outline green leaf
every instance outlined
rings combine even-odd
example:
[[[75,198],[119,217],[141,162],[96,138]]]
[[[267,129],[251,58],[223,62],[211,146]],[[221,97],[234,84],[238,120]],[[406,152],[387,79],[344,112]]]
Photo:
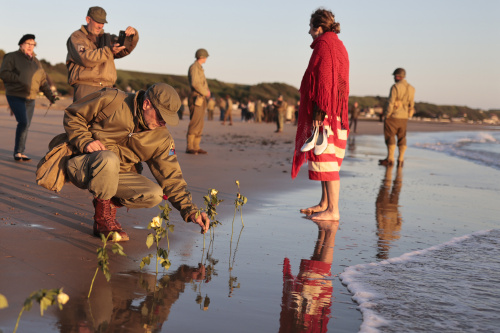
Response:
[[[7,299],[4,295],[0,294],[0,309],[2,309],[8,307],[8,304]]]
[[[174,225],[170,225],[169,224],[168,229],[170,232],[174,232]]]
[[[146,242],[147,247],[149,248],[153,245],[154,241],[154,235],[150,233],[151,234],[148,234]]]
[[[43,312],[51,305],[52,305],[52,301],[51,299],[47,297],[43,297],[40,301],[40,308],[41,316],[43,316]]]

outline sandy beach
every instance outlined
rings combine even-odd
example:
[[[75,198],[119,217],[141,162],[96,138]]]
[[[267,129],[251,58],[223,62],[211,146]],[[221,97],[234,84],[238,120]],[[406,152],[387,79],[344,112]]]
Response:
[[[196,332],[201,328],[206,332],[232,331],[236,326],[240,332],[277,332],[280,326],[283,258],[290,258],[293,273],[298,270],[299,260],[311,256],[318,236],[318,227],[298,213],[299,209],[319,201],[319,185],[308,180],[305,165],[298,178],[292,181],[290,172],[295,133],[294,124],[287,124],[283,133],[274,133],[275,124],[241,123],[239,115],[233,115],[234,126],[222,126],[219,121],[206,121],[202,145],[209,155],[192,156],[184,153],[188,120],[186,114],[177,127],[169,128],[176,142],[176,149],[183,173],[195,202],[200,206],[208,188],[217,188],[225,201],[219,212],[223,224],[214,254],[219,254],[219,271],[204,288],[211,291],[211,305],[203,312],[194,301],[195,295],[208,296],[192,278],[181,279],[182,273],[195,271],[201,255],[201,237],[195,225],[183,223],[177,211],[170,213],[176,229],[171,238],[172,262],[169,278],[185,282],[173,294],[163,295],[168,307],[159,309],[160,316],[152,329],[140,314],[133,300],[138,287],[143,282],[156,283],[151,269],[142,277],[138,267],[141,258],[150,251],[145,247],[146,225],[159,209],[119,210],[118,218],[130,236],[130,241],[123,244],[127,257],[110,256],[112,276],[109,289],[100,272],[91,311],[87,310],[86,295],[96,264],[95,250],[102,242],[91,235],[93,211],[90,194],[68,183],[59,194],[50,192],[36,185],[34,177],[36,165],[45,153],[50,139],[63,131],[62,116],[67,101],[60,101],[45,114],[48,105],[39,100],[28,137],[26,154],[34,159],[30,162],[20,163],[13,160],[12,151],[16,122],[0,99],[0,272],[0,294],[7,296],[9,307],[0,311],[0,332],[12,331],[25,298],[32,292],[41,288],[62,288],[71,298],[62,314],[54,306],[41,318],[36,305],[21,318],[20,332],[67,332],[88,331],[111,318],[133,332],[132,327],[139,327],[145,332],[177,331]],[[438,244],[453,237],[493,227],[498,224],[494,207],[499,198],[498,184],[492,184],[491,179],[498,179],[498,170],[415,148],[408,148],[405,166],[400,175],[403,184],[396,214],[402,215],[396,236],[382,245],[377,229],[376,202],[382,182],[392,181],[395,170],[377,166],[377,160],[385,156],[381,122],[359,120],[357,133],[351,135],[347,155],[341,170],[340,225],[336,233],[330,281],[333,289],[328,326],[330,332],[358,332],[362,319],[350,294],[337,278],[346,266],[369,262]],[[235,180],[239,180],[242,192],[250,200],[243,213],[245,221],[236,263],[231,257],[236,243],[229,243],[236,190]],[[491,131],[495,128],[478,125],[410,122],[408,132]],[[238,281],[241,285],[233,294],[227,295],[227,281],[216,282],[228,273],[229,282],[234,272],[239,272]],[[477,199],[477,204],[470,208],[470,195]],[[224,273],[220,265],[231,266]],[[129,284],[131,290],[121,290]]]

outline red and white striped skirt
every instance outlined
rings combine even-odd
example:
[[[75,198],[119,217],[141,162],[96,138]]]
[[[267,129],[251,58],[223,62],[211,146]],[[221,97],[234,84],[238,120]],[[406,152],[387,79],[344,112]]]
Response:
[[[348,131],[344,129],[337,129],[337,136],[334,136],[333,132],[330,126],[325,126],[328,132],[328,145],[326,150],[320,155],[315,155],[312,149],[307,153],[309,177],[310,180],[327,181],[338,181],[340,168],[345,155],[345,151],[347,142]],[[321,126],[319,131],[322,131]]]

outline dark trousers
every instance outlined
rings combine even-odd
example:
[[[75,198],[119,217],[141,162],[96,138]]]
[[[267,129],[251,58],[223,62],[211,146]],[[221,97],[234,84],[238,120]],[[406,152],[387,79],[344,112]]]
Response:
[[[35,104],[35,100],[28,99],[20,97],[12,96],[6,96],[8,102],[11,109],[15,116],[17,123],[15,138],[14,154],[20,153],[24,153],[28,132],[34,112]]]

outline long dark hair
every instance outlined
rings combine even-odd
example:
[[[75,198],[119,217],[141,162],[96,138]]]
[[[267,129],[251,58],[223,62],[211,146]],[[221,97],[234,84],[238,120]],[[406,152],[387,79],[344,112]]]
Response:
[[[329,10],[323,8],[319,8],[312,13],[310,21],[314,29],[317,29],[322,26],[323,32],[327,32],[332,31],[330,32],[340,33],[340,23],[335,21],[335,15]]]

